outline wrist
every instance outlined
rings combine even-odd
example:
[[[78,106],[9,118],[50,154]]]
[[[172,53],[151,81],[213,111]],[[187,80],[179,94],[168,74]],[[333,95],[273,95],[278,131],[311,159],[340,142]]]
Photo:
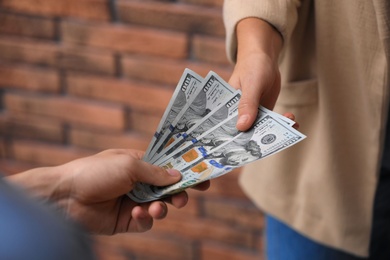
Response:
[[[238,44],[237,49],[237,61],[243,58],[252,56],[254,54],[266,56],[275,64],[278,64],[278,60],[282,47],[283,42],[281,34],[271,25],[267,22],[258,18],[247,18],[240,21],[237,25],[236,31]]]
[[[31,196],[36,197],[40,199],[49,200],[55,202],[66,196],[67,192],[66,185],[65,186],[66,181],[63,180],[61,172],[58,165],[54,167],[46,167],[36,168],[20,173],[6,177],[5,178],[10,182],[20,187],[28,192]]]

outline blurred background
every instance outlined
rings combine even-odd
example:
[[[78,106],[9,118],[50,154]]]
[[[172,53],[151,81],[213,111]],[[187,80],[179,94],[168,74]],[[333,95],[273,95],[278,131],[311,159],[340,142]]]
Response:
[[[56,165],[110,148],[125,148],[146,149],[184,69],[188,67],[204,77],[211,69],[228,81],[233,66],[226,59],[224,41],[224,28],[222,18],[222,0],[0,0],[0,172],[8,175],[34,167]],[[262,214],[246,197],[237,184],[238,170],[212,181],[211,189],[205,192],[189,191],[190,201],[185,208],[178,210],[171,207],[167,219],[156,222],[152,231],[140,234],[123,234],[112,236],[95,236],[96,250],[101,260],[132,259],[178,259],[183,260],[228,259],[241,260],[262,259],[262,237],[263,221]]]

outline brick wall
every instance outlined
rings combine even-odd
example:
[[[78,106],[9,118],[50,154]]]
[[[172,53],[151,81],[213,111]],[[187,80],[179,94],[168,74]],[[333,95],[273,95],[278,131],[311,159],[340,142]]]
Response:
[[[222,16],[222,0],[162,0],[158,1],[132,0],[0,0],[0,171],[10,174],[32,167],[43,165],[55,165],[109,148],[128,148],[145,149],[169,101],[183,70],[187,67],[204,76],[211,70],[228,79],[232,69],[225,56]],[[262,259],[262,215],[245,196],[237,184],[238,170],[213,181],[210,190],[206,192],[190,191],[190,202],[184,209],[178,210],[171,208],[167,219],[156,222],[153,230],[142,234],[123,234],[110,237],[96,237],[96,249],[101,259],[187,259],[192,260],[217,259]]]

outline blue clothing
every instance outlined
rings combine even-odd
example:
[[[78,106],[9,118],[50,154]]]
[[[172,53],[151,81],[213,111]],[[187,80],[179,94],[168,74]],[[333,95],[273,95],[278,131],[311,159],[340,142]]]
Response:
[[[95,259],[91,246],[90,239],[82,230],[79,226],[67,220],[52,208],[28,197],[21,191],[7,183],[0,176],[0,259],[21,260],[38,260],[53,259],[60,260],[78,259],[82,260]]]
[[[351,260],[364,259],[362,258],[358,258],[348,254],[323,245],[315,242],[297,232],[285,224],[271,216],[267,215],[266,218],[266,255],[268,260]]]

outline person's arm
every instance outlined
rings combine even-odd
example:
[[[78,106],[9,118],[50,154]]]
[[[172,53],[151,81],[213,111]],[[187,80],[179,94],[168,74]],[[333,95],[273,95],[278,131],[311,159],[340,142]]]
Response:
[[[236,29],[237,45],[236,64],[232,75],[229,82],[232,86],[242,90],[242,95],[239,106],[239,118],[237,124],[238,129],[244,131],[248,129],[253,123],[257,114],[257,109],[260,104],[270,109],[274,108],[280,89],[280,75],[278,65],[279,54],[282,48],[282,36],[277,30],[268,23],[258,18],[246,18],[238,22]]]
[[[56,204],[70,217],[82,224],[92,233],[105,234],[112,234],[124,232],[141,232],[150,229],[153,223],[153,219],[163,219],[167,213],[167,204],[163,201],[156,201],[148,203],[139,204],[133,201],[126,195],[134,186],[137,181],[159,186],[163,186],[175,183],[181,179],[180,173],[175,170],[164,170],[157,166],[149,164],[141,160],[143,152],[121,149],[103,151],[95,155],[75,160],[60,166],[39,168],[6,177],[8,181],[21,186],[34,196],[50,200]],[[179,208],[184,206],[188,201],[187,193],[183,192],[171,197],[169,202]],[[198,189],[207,189],[210,183],[206,183]]]

